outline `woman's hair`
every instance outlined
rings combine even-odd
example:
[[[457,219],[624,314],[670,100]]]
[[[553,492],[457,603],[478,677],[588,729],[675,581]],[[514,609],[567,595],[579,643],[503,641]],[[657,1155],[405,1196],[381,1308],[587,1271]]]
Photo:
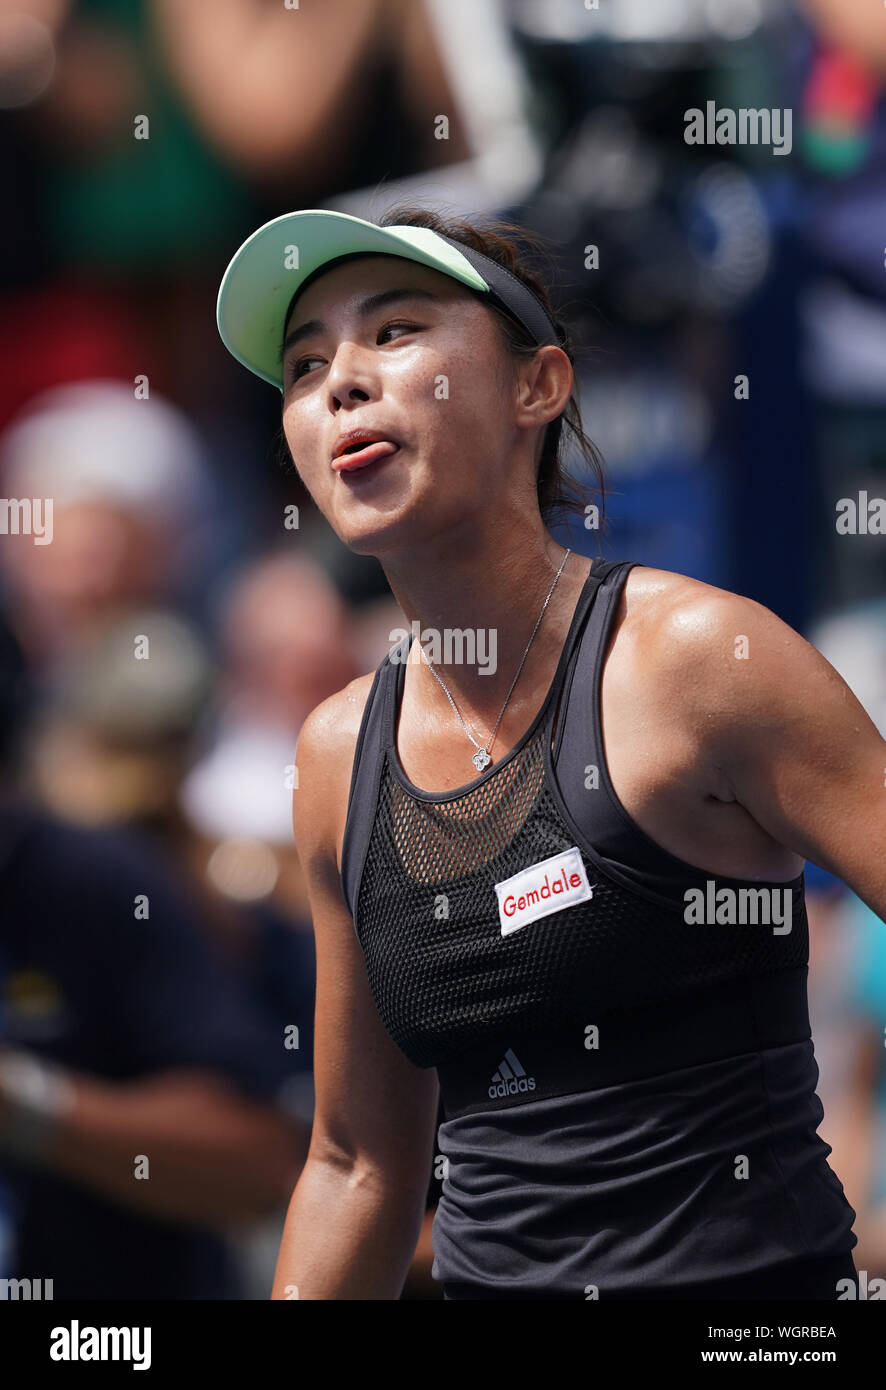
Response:
[[[600,451],[584,431],[575,388],[564,410],[546,426],[537,478],[537,496],[541,514],[547,522],[560,513],[575,511],[583,513],[595,490],[601,526],[605,497],[605,482]],[[533,291],[548,311],[557,332],[559,345],[574,365],[577,353],[566,325],[558,319],[544,278],[530,264],[520,242],[526,247],[528,253],[544,259],[548,252],[543,242],[518,225],[501,220],[489,221],[479,225],[458,217],[448,217],[429,209],[407,204],[388,208],[376,225],[425,227],[482,252],[512,273]],[[495,317],[505,348],[517,359],[532,356],[539,348],[522,324],[492,302],[486,306]],[[572,448],[582,457],[595,485],[589,494],[567,470],[567,457]]]

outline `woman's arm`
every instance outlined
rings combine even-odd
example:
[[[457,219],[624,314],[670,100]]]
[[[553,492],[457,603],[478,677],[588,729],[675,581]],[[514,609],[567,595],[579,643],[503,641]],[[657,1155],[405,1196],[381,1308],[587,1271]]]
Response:
[[[370,992],[363,956],[341,890],[336,851],[339,842],[362,701],[353,701],[353,686],[319,706],[304,724],[298,743],[298,786],[292,803],[296,841],[308,883],[316,942],[317,976],[314,1047],[316,1103],[310,1150],[287,1213],[272,1294],[272,1299],[398,1299],[420,1236],[433,1154],[438,1098],[437,1073],[411,1065],[383,1027]]]
[[[845,681],[811,644],[758,602],[680,576],[649,625],[648,670],[654,670],[656,685],[667,689],[686,729],[690,727],[701,757],[716,770],[737,801],[774,840],[841,878],[881,918],[886,918],[886,742]]]

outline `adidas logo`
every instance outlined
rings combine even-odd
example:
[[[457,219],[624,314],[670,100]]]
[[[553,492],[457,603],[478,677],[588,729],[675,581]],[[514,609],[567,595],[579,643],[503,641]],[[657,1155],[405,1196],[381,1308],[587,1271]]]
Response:
[[[508,1048],[498,1070],[493,1074],[492,1081],[488,1091],[489,1097],[493,1099],[530,1091],[536,1088],[535,1077],[527,1076],[525,1070],[512,1049]]]

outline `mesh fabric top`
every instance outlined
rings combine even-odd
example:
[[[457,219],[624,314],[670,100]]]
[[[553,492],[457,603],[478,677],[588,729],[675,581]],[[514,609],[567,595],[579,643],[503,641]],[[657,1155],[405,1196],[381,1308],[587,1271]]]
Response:
[[[503,938],[494,885],[576,844],[576,834],[566,822],[548,785],[545,751],[551,732],[546,718],[520,750],[478,786],[452,799],[430,801],[411,795],[384,754],[376,816],[362,873],[355,923],[376,1004],[384,1025],[407,1056],[417,1065],[434,1066],[499,1033],[550,1028],[678,994],[687,994],[739,976],[803,965],[808,958],[808,931],[801,890],[795,893],[793,925],[789,935],[774,935],[769,925],[687,925],[680,909],[663,907],[625,888],[584,856],[593,898],[557,912]]]

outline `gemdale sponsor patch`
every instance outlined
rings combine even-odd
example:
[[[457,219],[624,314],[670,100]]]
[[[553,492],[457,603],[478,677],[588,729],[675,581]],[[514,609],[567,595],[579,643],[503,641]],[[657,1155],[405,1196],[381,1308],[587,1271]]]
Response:
[[[502,933],[503,937],[538,919],[578,903],[592,898],[592,888],[589,884],[580,851],[576,846],[569,849],[525,869],[503,882],[495,884]]]

